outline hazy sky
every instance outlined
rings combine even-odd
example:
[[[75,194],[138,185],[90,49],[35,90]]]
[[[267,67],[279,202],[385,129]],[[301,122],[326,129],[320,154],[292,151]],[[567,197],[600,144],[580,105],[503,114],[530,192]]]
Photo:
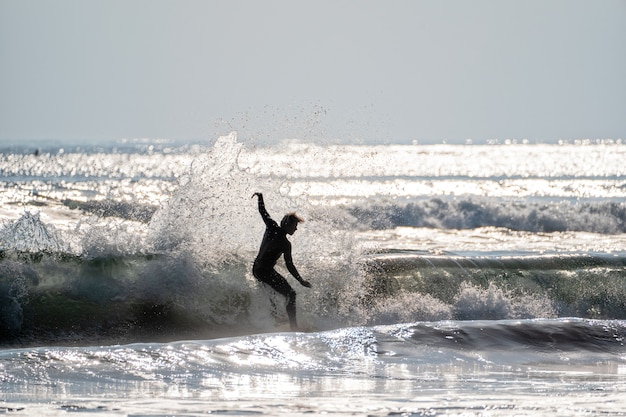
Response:
[[[0,142],[15,142],[34,139],[101,140],[144,138],[202,139],[234,129],[244,136],[271,139],[301,137],[383,142],[504,139],[509,138],[549,141],[560,139],[595,138],[626,139],[626,0],[450,0],[369,1],[365,0],[266,1],[134,0],[0,0]]]

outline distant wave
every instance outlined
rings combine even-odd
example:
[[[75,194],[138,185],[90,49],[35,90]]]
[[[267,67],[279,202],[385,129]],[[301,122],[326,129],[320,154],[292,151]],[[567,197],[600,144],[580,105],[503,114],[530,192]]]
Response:
[[[567,201],[557,202],[522,202],[505,199],[468,198],[450,199],[433,198],[415,202],[387,204],[378,204],[370,206],[353,206],[348,211],[359,221],[375,229],[383,229],[401,226],[449,229],[470,229],[490,226],[507,228],[513,230],[536,232],[581,231],[609,234],[626,233],[626,203],[609,201],[573,203]]]
[[[99,154],[103,153],[112,154],[151,154],[156,152],[167,153],[184,153],[200,149],[206,149],[207,145],[206,141],[181,141],[166,139],[135,138],[131,139],[104,141],[100,140],[96,142],[92,141],[50,140],[29,141],[27,144],[0,144],[0,154],[32,155],[37,156],[49,154],[79,153],[86,154]]]

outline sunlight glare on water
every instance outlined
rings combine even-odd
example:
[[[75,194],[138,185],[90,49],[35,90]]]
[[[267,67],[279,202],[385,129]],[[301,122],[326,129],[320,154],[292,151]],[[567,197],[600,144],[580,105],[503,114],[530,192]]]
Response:
[[[2,330],[8,347],[0,351],[0,412],[58,417],[72,413],[105,416],[316,415],[388,417],[392,415],[518,416],[624,415],[624,261],[626,257],[624,144],[597,143],[550,145],[318,145],[292,142],[266,148],[240,142],[234,132],[201,149],[139,150],[0,155],[5,180],[0,197],[2,260],[0,264],[0,317],[11,325]],[[298,270],[314,284],[310,290],[297,286],[299,322],[311,332],[278,333],[269,298],[249,271],[264,231],[252,193],[263,192],[273,219],[294,209],[307,220],[291,240]]]
[[[372,176],[381,177],[440,177],[499,178],[566,177],[577,178],[611,176],[625,176],[626,172],[622,162],[626,157],[626,146],[616,145],[470,145],[439,145],[327,146],[293,143],[286,147],[257,148],[252,152],[244,152],[239,159],[240,166],[255,175],[276,175],[292,178],[355,178]]]

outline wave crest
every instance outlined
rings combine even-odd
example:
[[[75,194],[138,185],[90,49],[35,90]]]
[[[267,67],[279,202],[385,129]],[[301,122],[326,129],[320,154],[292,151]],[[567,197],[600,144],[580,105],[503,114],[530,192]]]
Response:
[[[351,207],[349,211],[358,221],[375,229],[387,229],[401,226],[446,229],[471,229],[490,226],[505,228],[512,230],[536,232],[583,231],[607,234],[626,233],[626,204],[612,201],[576,203],[565,201],[555,203],[519,201],[503,199],[464,198],[451,200],[434,198],[405,204],[393,204]]]

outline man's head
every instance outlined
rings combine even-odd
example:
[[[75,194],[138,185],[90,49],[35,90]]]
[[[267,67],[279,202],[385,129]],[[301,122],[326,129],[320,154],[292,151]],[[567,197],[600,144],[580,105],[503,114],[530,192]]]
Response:
[[[305,221],[294,213],[288,213],[282,218],[280,226],[288,235],[293,235],[297,229],[297,223]]]

